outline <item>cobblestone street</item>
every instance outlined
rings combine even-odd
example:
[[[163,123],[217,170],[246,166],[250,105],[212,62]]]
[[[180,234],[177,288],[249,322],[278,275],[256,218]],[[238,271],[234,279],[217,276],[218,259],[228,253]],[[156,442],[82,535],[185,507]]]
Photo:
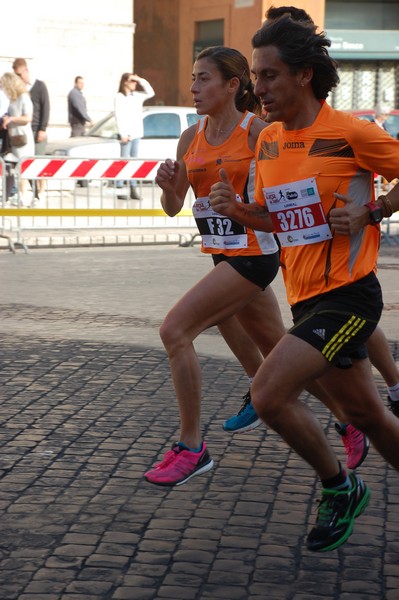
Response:
[[[144,481],[142,473],[168,449],[178,435],[177,410],[167,359],[157,332],[166,310],[195,281],[212,267],[210,259],[200,255],[198,248],[159,247],[31,251],[30,255],[0,252],[2,291],[0,297],[1,340],[0,517],[0,600],[332,600],[396,600],[399,596],[399,477],[372,448],[359,471],[371,489],[371,502],[345,546],[328,553],[311,554],[303,543],[315,517],[320,489],[311,469],[281,441],[278,435],[262,426],[250,433],[232,436],[222,431],[222,420],[236,412],[248,385],[241,369],[213,328],[201,336],[197,345],[203,370],[203,430],[215,466],[211,471],[176,489],[161,489]],[[379,271],[386,304],[381,322],[395,358],[399,360],[399,249],[382,248]],[[343,449],[330,413],[313,398],[304,396],[324,425],[341,460]],[[274,287],[288,326],[289,314],[280,278]],[[385,387],[379,374],[375,379],[385,401]]]

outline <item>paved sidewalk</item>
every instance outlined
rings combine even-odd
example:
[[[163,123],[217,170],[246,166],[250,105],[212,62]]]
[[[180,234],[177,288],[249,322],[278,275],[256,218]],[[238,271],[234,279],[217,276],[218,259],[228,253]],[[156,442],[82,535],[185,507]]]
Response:
[[[100,249],[37,249],[29,254],[0,251],[1,292],[0,307],[2,353],[0,375],[1,388],[0,469],[0,600],[320,600],[396,600],[399,596],[399,477],[372,448],[360,472],[371,488],[372,498],[366,513],[357,520],[352,537],[337,551],[316,554],[308,552],[303,542],[315,519],[319,490],[311,469],[282,443],[277,435],[263,426],[248,434],[230,436],[221,429],[222,420],[235,412],[247,388],[243,373],[214,329],[203,334],[196,343],[203,371],[203,430],[216,467],[177,489],[161,489],[144,482],[143,472],[169,447],[178,435],[177,414],[168,365],[157,331],[167,309],[183,291],[211,268],[210,258],[200,255],[199,249],[158,246]],[[379,273],[386,297],[382,323],[394,355],[399,360],[399,249],[382,249]],[[343,452],[329,413],[314,399],[303,396],[326,427],[329,438],[342,458]],[[287,326],[290,318],[280,277],[274,285]],[[383,380],[376,375],[376,383],[385,399]]]

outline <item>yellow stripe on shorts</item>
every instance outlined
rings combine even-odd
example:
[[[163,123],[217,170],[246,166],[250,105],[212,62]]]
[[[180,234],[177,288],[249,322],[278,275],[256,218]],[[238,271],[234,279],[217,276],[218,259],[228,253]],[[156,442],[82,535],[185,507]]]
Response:
[[[322,350],[322,354],[331,362],[335,356],[348,341],[356,335],[365,324],[366,320],[352,315],[350,318],[332,338]]]

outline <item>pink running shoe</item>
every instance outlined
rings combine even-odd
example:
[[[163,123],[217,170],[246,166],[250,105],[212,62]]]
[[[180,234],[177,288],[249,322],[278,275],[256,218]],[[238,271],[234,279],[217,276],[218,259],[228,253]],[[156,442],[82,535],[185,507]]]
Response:
[[[182,447],[179,443],[175,443],[169,451],[165,453],[164,459],[144,474],[145,479],[154,484],[165,486],[181,485],[185,483],[194,476],[207,472],[212,468],[214,463],[207,450],[205,443],[202,443],[202,448],[200,452],[196,453]]]
[[[368,453],[370,443],[368,438],[360,431],[350,424],[342,425],[339,423],[335,423],[335,430],[341,435],[346,455],[346,467],[351,470],[355,469],[361,465]]]

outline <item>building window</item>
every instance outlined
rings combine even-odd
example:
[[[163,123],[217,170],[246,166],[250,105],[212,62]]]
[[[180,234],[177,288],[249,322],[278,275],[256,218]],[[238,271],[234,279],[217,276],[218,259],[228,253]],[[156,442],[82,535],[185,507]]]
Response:
[[[193,51],[193,60],[195,61],[199,53],[206,47],[220,45],[224,45],[224,19],[220,19],[216,20],[200,21],[195,23],[195,35]]]
[[[234,7],[235,8],[240,8],[253,7],[254,5],[254,0],[235,0]]]
[[[381,30],[395,30],[399,29],[399,3],[395,0],[329,0],[326,2],[325,25],[326,29]]]
[[[363,61],[340,61],[339,72],[340,80],[340,84],[332,93],[330,99],[332,106],[341,110],[362,109],[373,109],[378,108],[385,112],[393,109],[398,106],[398,92],[397,88],[398,74],[398,69],[396,61],[371,61],[367,62]]]

